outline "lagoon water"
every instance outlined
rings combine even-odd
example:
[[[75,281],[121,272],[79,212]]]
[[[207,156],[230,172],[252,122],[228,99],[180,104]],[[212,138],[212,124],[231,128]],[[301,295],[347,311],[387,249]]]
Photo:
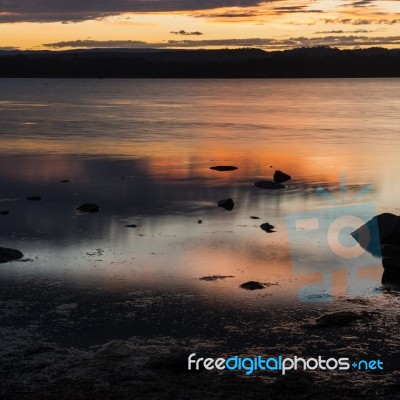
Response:
[[[23,262],[3,264],[0,271],[1,278],[22,280],[28,277],[49,277],[112,287],[135,285],[176,287],[189,286],[201,291],[213,291],[230,299],[248,294],[237,286],[249,279],[273,284],[259,296],[262,301],[297,298],[304,285],[317,284],[327,278],[316,298],[320,300],[331,294],[341,296],[349,293],[349,269],[330,266],[329,245],[324,231],[317,239],[304,239],[303,254],[309,268],[299,268],[290,253],[290,216],[294,213],[315,211],[317,217],[327,220],[333,216],[327,208],[357,205],[362,220],[368,210],[364,204],[372,204],[377,212],[400,213],[400,79],[232,80],[106,80],[0,79],[0,210],[10,210],[10,215],[0,215],[0,246],[20,249],[25,255]],[[382,271],[381,261],[377,258],[358,268],[352,285],[367,293],[378,293]],[[264,190],[253,186],[255,181],[271,179],[275,170],[285,171],[294,178],[281,190]],[[99,203],[101,210],[96,214],[78,214],[75,207],[87,202]],[[236,207],[230,212],[216,206],[217,201],[232,197]],[[210,170],[213,165],[236,165],[238,169],[229,173]],[[258,226],[265,221],[274,224],[276,232],[267,234]],[[227,275],[235,277],[209,282],[198,278],[213,275]],[[42,201],[32,202],[25,199],[32,195],[41,195]],[[319,186],[330,194],[322,197],[314,190]],[[138,228],[126,228],[126,224],[137,224]],[[366,186],[371,188],[355,198]]]

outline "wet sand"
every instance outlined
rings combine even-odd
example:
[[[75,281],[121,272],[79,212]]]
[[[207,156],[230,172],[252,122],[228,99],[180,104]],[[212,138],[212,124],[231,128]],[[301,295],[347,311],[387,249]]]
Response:
[[[13,280],[0,282],[1,347],[1,399],[161,399],[248,398],[305,399],[399,399],[400,380],[398,351],[399,347],[399,322],[398,311],[400,296],[398,292],[386,292],[378,299],[352,299],[340,298],[333,302],[310,305],[286,304],[269,308],[251,300],[258,297],[257,291],[252,292],[247,301],[231,303],[191,288],[176,290],[130,287],[104,288],[64,281],[41,278],[27,278],[21,281]],[[247,378],[244,373],[225,371],[187,371],[187,356],[194,352],[200,357],[258,356],[323,356],[382,359],[386,368],[381,373],[368,371],[289,371],[284,377],[278,372],[255,372]],[[333,324],[322,326],[315,322],[320,316],[344,310],[353,311],[359,317],[340,326]]]

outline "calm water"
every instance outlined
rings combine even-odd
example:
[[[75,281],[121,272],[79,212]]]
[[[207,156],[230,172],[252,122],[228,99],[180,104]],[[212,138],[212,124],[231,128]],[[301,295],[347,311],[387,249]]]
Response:
[[[264,301],[296,297],[303,286],[323,281],[321,294],[344,295],[349,288],[348,282],[364,291],[377,293],[382,269],[379,259],[368,260],[367,265],[352,272],[339,266],[329,270],[325,233],[316,239],[304,240],[303,257],[308,267],[300,269],[290,256],[288,217],[293,213],[314,210],[324,220],[332,217],[325,209],[334,206],[348,206],[351,198],[368,184],[373,189],[356,199],[362,217],[367,217],[363,204],[371,202],[378,212],[388,211],[399,214],[400,180],[400,79],[318,80],[35,80],[1,79],[0,87],[0,210],[10,210],[9,216],[0,215],[0,246],[17,248],[25,254],[24,262],[2,264],[0,276],[21,279],[28,276],[62,277],[68,280],[91,282],[97,285],[184,285],[233,297],[250,295],[237,286],[248,280],[276,283],[258,295]],[[277,168],[294,177],[283,190],[263,190],[252,185],[257,180],[270,179]],[[99,214],[79,215],[74,208],[85,202],[95,202],[102,208]],[[231,197],[237,205],[230,212],[216,206],[217,201]],[[221,281],[205,282],[197,278],[214,274],[235,276]],[[240,169],[230,172],[211,171],[209,167],[223,164],[235,165]],[[258,227],[263,221],[276,225],[275,233],[266,233]],[[314,191],[320,185],[332,195],[329,200]],[[25,197],[40,194],[41,202],[28,202]],[[342,193],[339,182],[346,175],[346,194]],[[137,224],[139,228],[126,228],[125,224]]]

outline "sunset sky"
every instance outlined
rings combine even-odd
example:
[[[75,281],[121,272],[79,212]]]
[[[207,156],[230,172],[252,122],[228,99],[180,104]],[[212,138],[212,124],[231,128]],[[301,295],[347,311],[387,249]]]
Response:
[[[258,47],[266,50],[285,49],[304,46],[326,45],[346,48],[380,46],[391,48],[400,47],[400,0],[273,0],[267,1],[247,0],[60,0],[0,0],[0,49],[61,50],[75,48],[109,47],[156,48],[207,48]]]

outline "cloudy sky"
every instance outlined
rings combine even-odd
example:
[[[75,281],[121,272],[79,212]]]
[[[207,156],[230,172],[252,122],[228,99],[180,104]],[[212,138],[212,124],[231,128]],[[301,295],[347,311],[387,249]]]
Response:
[[[117,47],[198,48],[257,47],[269,50],[304,46],[327,45],[345,48],[380,46],[391,48],[400,47],[400,0],[182,0],[0,0],[0,49],[43,49],[58,50],[74,48]]]

